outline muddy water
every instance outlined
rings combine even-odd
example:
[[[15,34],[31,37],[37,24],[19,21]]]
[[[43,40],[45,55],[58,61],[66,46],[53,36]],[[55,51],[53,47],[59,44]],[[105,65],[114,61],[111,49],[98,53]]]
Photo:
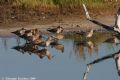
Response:
[[[66,34],[64,38],[65,39],[59,40],[59,44],[61,44],[61,47],[50,46],[46,48],[51,54],[52,55],[52,59],[50,61],[45,55],[42,59],[40,56],[33,52],[32,51],[30,46],[25,49],[23,48],[25,44],[26,41],[23,39],[19,39],[16,35],[12,34],[8,35],[6,32],[6,35],[2,34],[0,36],[0,65],[1,63],[0,70],[0,80],[6,80],[11,78],[15,78],[16,80],[19,78],[25,78],[28,80],[83,80],[84,75],[86,71],[87,64],[88,64],[95,60],[100,59],[105,56],[110,54],[114,54],[114,53],[119,51],[120,47],[120,45],[107,41],[111,38],[112,33],[104,32],[96,32],[91,39],[86,39],[77,34]],[[87,77],[88,80],[118,80],[120,79],[117,72],[115,61],[113,58],[109,58],[102,61],[96,62],[95,64],[91,65],[92,67]],[[40,50],[44,48],[39,47],[39,51]]]

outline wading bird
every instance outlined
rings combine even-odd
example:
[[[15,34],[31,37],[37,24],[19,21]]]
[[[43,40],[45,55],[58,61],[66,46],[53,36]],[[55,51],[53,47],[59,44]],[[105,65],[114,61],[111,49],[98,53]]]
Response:
[[[25,33],[26,29],[22,28],[21,29],[11,32],[11,33],[15,34],[20,37],[21,35],[22,37]]]
[[[62,33],[64,29],[62,28],[64,27],[59,26],[56,28],[49,28],[46,30],[52,33]]]
[[[118,44],[120,44],[120,42],[119,38],[118,38],[115,36],[113,36],[113,37],[106,40],[103,42],[112,43],[113,43],[117,45]]]
[[[93,35],[94,30],[92,28],[90,31],[86,32],[82,31],[80,32],[76,32],[76,34],[78,34],[82,36],[85,36],[87,38],[91,38]]]

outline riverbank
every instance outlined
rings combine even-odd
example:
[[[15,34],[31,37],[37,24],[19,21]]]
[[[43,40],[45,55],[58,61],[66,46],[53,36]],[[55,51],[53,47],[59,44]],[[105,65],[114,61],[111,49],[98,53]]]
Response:
[[[53,21],[60,20],[61,16],[65,17],[78,16],[81,18],[84,18],[84,11],[82,5],[82,3],[85,3],[88,8],[89,12],[90,10],[90,15],[94,16],[94,17],[109,16],[114,15],[118,9],[120,4],[120,1],[115,2],[114,0],[112,1],[106,1],[105,3],[105,0],[91,1],[93,0],[83,0],[85,1],[79,0],[46,0],[40,1],[40,0],[20,0],[22,1],[16,0],[1,0],[0,3],[0,25],[1,23],[4,24],[18,22],[38,22],[36,21],[43,23],[41,22],[45,19],[49,20],[49,19],[53,18]],[[36,1],[37,2],[38,1],[38,3],[42,3],[41,4],[37,5]],[[34,7],[33,5],[34,3]],[[74,2],[75,1],[77,2]]]
[[[0,29],[11,29],[16,30],[16,29],[24,27],[25,28],[39,28],[43,30],[44,30],[50,27],[54,27],[59,26],[59,25],[63,27],[67,30],[75,31],[78,30],[87,30],[91,28],[97,29],[101,29],[102,28],[98,27],[90,22],[86,20],[84,11],[82,5],[69,7],[67,6],[62,6],[60,9],[60,5],[56,5],[56,7],[49,7],[51,6],[44,7],[46,6],[42,7],[39,6],[34,8],[26,7],[25,6],[23,7],[19,5],[19,6],[11,4],[5,3],[7,4],[4,4],[0,5]],[[87,6],[91,16],[109,25],[114,25],[114,16],[119,7],[120,2],[108,2],[104,3],[102,2],[98,2],[91,5],[87,3]],[[101,4],[102,3],[104,4]]]
[[[7,24],[2,24],[0,27],[1,32],[3,30],[13,31],[19,29],[23,27],[27,29],[36,28],[40,29],[42,31],[46,31],[47,28],[50,28],[59,26],[59,25],[65,29],[64,31],[67,32],[71,31],[71,32],[83,30],[84,31],[90,30],[91,28],[97,30],[105,30],[99,26],[94,24],[87,20],[85,19],[87,18],[81,18],[78,16],[74,17],[76,16],[72,17],[61,17],[62,20],[60,21],[56,20],[55,22],[53,19],[54,18],[47,20],[45,19],[39,22],[40,21],[36,22],[16,22],[9,24],[11,23]],[[110,26],[114,25],[115,20],[114,16],[105,16],[107,17],[102,17],[96,18],[97,20],[105,24],[110,25],[112,25]]]

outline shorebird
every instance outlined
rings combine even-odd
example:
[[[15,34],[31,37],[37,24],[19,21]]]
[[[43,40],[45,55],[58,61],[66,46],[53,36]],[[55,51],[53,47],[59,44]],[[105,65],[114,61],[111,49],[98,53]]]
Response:
[[[120,44],[120,42],[119,38],[118,38],[115,36],[113,36],[113,37],[106,40],[104,42],[112,43],[116,44]]]
[[[85,5],[86,4],[83,4],[83,8],[84,8],[86,14],[86,18],[93,23],[98,25],[101,26],[109,31],[113,31],[119,33],[120,33],[120,7],[118,10],[116,16],[115,25],[113,26],[109,26],[100,22],[96,20],[91,18]]]
[[[16,36],[21,36],[25,34],[26,29],[22,28],[21,29],[11,32],[12,33],[18,35]]]
[[[58,26],[57,28],[48,28],[47,31],[54,33],[59,33],[63,32],[64,28],[63,30],[63,27]]]
[[[41,35],[39,30],[37,28],[35,29],[31,29],[27,30],[23,28],[22,29],[12,32],[13,33],[20,37],[21,38],[25,39],[26,41],[27,43],[27,41],[31,42],[36,41],[38,42],[39,41],[37,40],[42,38],[42,35]]]
[[[43,42],[42,38],[40,36],[39,38],[31,41],[29,42],[34,45],[38,45],[39,43]]]
[[[93,36],[93,29],[91,29],[89,33],[86,34],[86,37],[89,38]]]
[[[85,32],[81,31],[82,32],[76,32],[76,34],[78,34],[82,36],[85,36],[87,38],[91,38],[93,36],[93,32],[94,32],[92,28],[89,32]]]
[[[27,40],[31,42],[40,42],[42,38],[42,36],[38,30],[35,30],[34,32],[34,29],[31,36],[27,36]]]
[[[46,41],[43,41],[37,44],[38,45],[42,47],[48,47],[52,41],[52,38],[53,37],[49,36]]]
[[[27,30],[23,28],[12,32],[14,34],[15,34],[21,38],[22,38],[26,39],[28,36],[32,36],[32,30]]]

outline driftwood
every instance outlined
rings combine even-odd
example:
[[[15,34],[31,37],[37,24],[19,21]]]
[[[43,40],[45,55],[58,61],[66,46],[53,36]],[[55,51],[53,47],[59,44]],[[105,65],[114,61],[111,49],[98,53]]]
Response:
[[[85,5],[86,4],[83,4],[83,8],[84,8],[87,20],[91,21],[91,22],[100,26],[109,31],[113,31],[119,33],[120,33],[120,25],[119,27],[120,23],[120,7],[118,10],[116,17],[115,25],[113,26],[109,26],[100,22],[99,21],[94,19],[90,17],[89,13]]]

